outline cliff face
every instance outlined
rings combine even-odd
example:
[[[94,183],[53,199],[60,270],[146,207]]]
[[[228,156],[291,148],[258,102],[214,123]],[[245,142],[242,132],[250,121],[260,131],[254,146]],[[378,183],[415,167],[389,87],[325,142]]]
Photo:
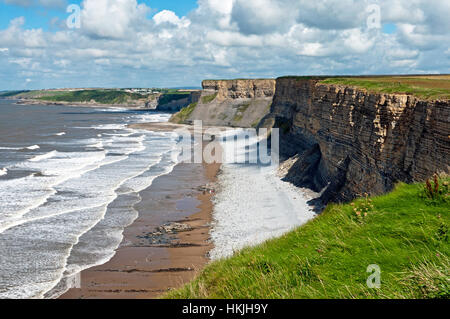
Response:
[[[264,79],[260,80],[205,80],[202,84],[204,91],[217,92],[217,100],[236,99],[249,99],[270,98],[274,97],[276,81],[272,79]]]
[[[269,113],[271,104],[275,91],[275,80],[217,80],[207,80],[202,82],[203,90],[197,104],[184,122],[191,123],[195,120],[202,120],[204,125],[212,125],[242,127],[249,127],[256,126],[263,117]]]
[[[409,182],[422,181],[439,172],[450,173],[450,101],[424,101],[410,95],[396,94],[371,94],[362,89],[322,84],[317,80],[281,78],[276,80],[261,80],[203,81],[203,89],[198,104],[188,110],[183,118],[184,123],[190,123],[194,120],[203,120],[204,125],[253,127],[251,126],[279,127],[281,132],[280,145],[282,159],[289,159],[282,168],[286,175],[284,179],[300,187],[307,187],[317,191],[323,191],[322,202],[345,201],[364,194],[375,195],[390,191],[397,181]]]
[[[183,108],[193,103],[196,103],[199,99],[202,91],[194,91],[182,99],[174,99],[170,100],[162,99],[163,95],[159,96],[158,98],[146,105],[147,108],[165,112],[170,112],[179,111]]]
[[[295,164],[291,167],[285,179],[299,186],[305,186],[318,190],[329,185],[321,198],[326,202],[332,200],[348,200],[365,193],[378,194],[391,190],[395,182],[400,181],[409,182],[422,181],[437,172],[450,172],[450,108],[449,101],[422,101],[412,96],[396,94],[370,94],[362,90],[339,86],[319,84],[316,80],[277,79],[276,92],[270,114],[264,120],[265,125],[279,126],[285,134],[281,139],[283,155],[287,157],[296,155]]]

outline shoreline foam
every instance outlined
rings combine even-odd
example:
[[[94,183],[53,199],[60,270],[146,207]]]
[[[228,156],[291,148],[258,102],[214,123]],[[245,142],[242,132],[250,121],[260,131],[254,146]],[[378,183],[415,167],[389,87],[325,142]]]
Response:
[[[140,193],[143,200],[135,206],[139,211],[139,216],[133,223],[124,230],[122,243],[113,256],[108,262],[102,265],[87,269],[81,272],[81,289],[73,288],[59,298],[61,299],[90,298],[154,298],[158,297],[172,288],[177,288],[191,280],[204,266],[208,261],[207,254],[212,245],[206,241],[209,239],[208,226],[211,220],[212,207],[211,194],[200,190],[205,183],[213,181],[219,168],[218,164],[200,165],[178,163],[171,173],[158,177],[149,188]],[[168,222],[175,222],[187,225],[189,230],[173,234],[173,238],[166,243],[156,244],[151,241],[152,235],[156,228]]]

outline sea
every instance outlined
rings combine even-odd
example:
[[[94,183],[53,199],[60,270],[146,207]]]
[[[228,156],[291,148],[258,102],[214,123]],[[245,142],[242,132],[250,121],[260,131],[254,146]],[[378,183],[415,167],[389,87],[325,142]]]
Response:
[[[170,114],[147,111],[134,111],[121,108],[89,108],[65,106],[28,106],[15,104],[14,100],[0,100],[0,298],[56,298],[77,283],[77,276],[82,270],[105,263],[113,257],[123,238],[123,230],[139,216],[135,206],[141,201],[140,192],[148,188],[157,177],[171,172],[177,163],[177,135],[170,132],[153,132],[130,128],[129,124],[168,121]]]

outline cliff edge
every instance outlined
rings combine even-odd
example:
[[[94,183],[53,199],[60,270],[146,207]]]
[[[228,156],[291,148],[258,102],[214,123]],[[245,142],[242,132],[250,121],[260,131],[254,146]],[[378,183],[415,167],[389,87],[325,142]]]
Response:
[[[256,127],[262,118],[269,113],[275,91],[276,81],[272,79],[267,80],[205,80],[202,84],[203,90],[200,97],[196,103],[192,103],[188,108],[175,115],[171,120],[173,122],[190,124],[195,120],[202,120],[204,125],[219,126],[242,127]]]
[[[365,194],[376,195],[390,191],[398,181],[409,183],[423,181],[436,173],[450,173],[450,101],[446,99],[438,100],[423,99],[411,94],[389,94],[369,92],[365,89],[343,85],[323,83],[323,79],[286,77],[275,80],[203,80],[203,89],[199,101],[182,110],[172,118],[172,122],[191,123],[195,120],[203,120],[204,125],[213,125],[239,127],[279,127],[281,132],[280,145],[281,156],[285,161],[281,168],[285,180],[299,187],[306,187],[322,193],[321,202],[346,201]]]
[[[363,89],[336,85],[323,84],[317,80],[305,80],[282,78],[277,80],[276,92],[270,113],[260,125],[280,127],[282,132],[281,144],[282,156],[291,158],[290,164],[285,169],[285,180],[293,183],[298,186],[308,187],[318,191],[326,189],[322,196],[323,202],[336,201],[347,201],[364,194],[377,195],[391,190],[396,182],[400,181],[410,183],[424,180],[436,173],[450,173],[450,106],[448,100],[422,100],[412,95],[371,93]]]

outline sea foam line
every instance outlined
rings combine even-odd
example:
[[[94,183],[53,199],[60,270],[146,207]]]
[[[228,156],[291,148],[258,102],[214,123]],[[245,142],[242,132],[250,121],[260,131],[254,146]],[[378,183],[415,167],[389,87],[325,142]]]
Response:
[[[48,152],[48,153],[36,156],[28,160],[31,162],[36,162],[51,158],[57,155],[58,152],[56,150],[52,150],[54,151]]]
[[[0,149],[5,150],[35,150],[40,148],[40,146],[38,145],[31,145],[33,146],[23,147],[0,147]]]
[[[141,171],[119,182],[113,190],[115,196],[111,200],[100,207],[105,207],[105,211],[102,218],[98,220],[98,222],[90,228],[81,234],[77,238],[77,242],[70,248],[69,253],[66,257],[66,265],[60,274],[62,274],[58,281],[53,281],[54,285],[52,287],[41,294],[41,297],[50,292],[55,288],[60,281],[67,277],[71,277],[84,270],[93,267],[104,264],[113,258],[115,254],[115,250],[117,247],[113,250],[108,258],[104,258],[91,265],[79,266],[74,271],[73,266],[71,272],[68,268],[68,264],[67,261],[70,256],[73,249],[78,243],[80,238],[85,234],[92,229],[104,218],[107,211],[107,207],[116,200],[118,196],[135,192],[139,194],[143,189],[137,189],[132,191],[118,193],[118,191],[122,185],[129,181],[142,175],[156,165],[160,164],[165,154],[173,151],[169,150],[161,155],[160,159],[155,163],[153,163]],[[178,163],[177,162],[173,162],[165,168],[164,172],[158,175],[149,177],[148,185],[144,189],[145,189],[151,186],[156,178],[165,175],[170,174]],[[123,241],[123,232],[126,227],[130,225],[135,221],[137,217],[127,225],[125,225],[121,232],[121,239],[119,243]],[[68,289],[60,293],[60,296],[68,290]],[[135,210],[133,206],[131,209]]]
[[[73,210],[67,210],[60,213],[61,214],[48,215],[35,218],[24,218],[29,212],[45,204],[51,196],[55,195],[57,192],[55,188],[60,184],[68,180],[75,178],[80,177],[88,172],[96,170],[103,166],[113,164],[127,159],[130,154],[142,151],[146,149],[143,143],[145,136],[143,135],[134,140],[137,144],[134,149],[129,149],[123,153],[125,155],[115,158],[111,158],[105,157],[107,153],[103,153],[103,158],[99,160],[78,169],[65,176],[62,176],[52,183],[46,186],[47,194],[40,198],[33,204],[16,212],[14,218],[0,222],[0,233],[1,233],[8,229],[28,222],[59,215],[70,213]],[[38,162],[55,156],[59,153],[56,150],[45,154],[37,156],[29,161],[34,162]],[[141,175],[155,164],[150,164],[144,171],[128,179],[134,178]],[[125,180],[112,189],[117,190]],[[91,207],[85,207],[88,209]]]
[[[40,149],[40,146],[38,145],[33,145],[28,147],[27,147],[24,149],[33,150]]]
[[[105,162],[106,157],[106,153],[102,151],[102,157],[97,159],[94,161],[78,168],[66,175],[62,175],[50,180],[49,184],[45,185],[45,194],[41,197],[37,198],[27,206],[19,210],[14,212],[14,216],[5,220],[0,220],[0,234],[11,228],[22,224],[27,221],[22,218],[31,211],[45,204],[49,198],[57,193],[55,187],[73,178],[81,177],[81,176],[102,166],[121,161],[127,158],[127,156],[122,156],[115,159],[110,159],[110,161]],[[36,172],[28,176],[14,180],[12,181],[27,181],[28,179],[35,178]]]

